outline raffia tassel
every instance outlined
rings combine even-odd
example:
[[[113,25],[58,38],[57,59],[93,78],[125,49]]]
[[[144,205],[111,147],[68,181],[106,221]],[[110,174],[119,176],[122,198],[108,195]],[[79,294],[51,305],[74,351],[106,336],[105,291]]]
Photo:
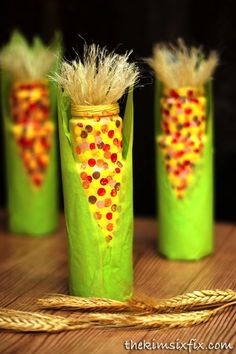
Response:
[[[76,330],[88,328],[116,328],[123,327],[141,329],[156,329],[167,328],[186,327],[206,322],[212,316],[229,306],[236,304],[236,302],[232,302],[212,310],[194,311],[188,313],[168,314],[131,315],[127,314],[112,314],[108,313],[98,314],[91,313],[82,315],[77,319],[75,318],[71,319],[60,316],[48,315],[37,313],[33,313],[15,310],[4,309],[0,309],[0,329],[12,330],[20,332],[46,332],[50,333],[63,331]]]
[[[48,297],[38,300],[38,305],[42,308],[69,310],[96,311],[128,312],[145,313],[163,313],[187,311],[191,310],[202,309],[219,306],[236,300],[236,293],[232,290],[221,290],[218,289],[214,290],[208,290],[196,291],[168,299],[160,300],[156,300],[149,298],[135,298],[125,302],[121,302],[109,299],[75,297],[66,295],[56,294],[49,295]]]

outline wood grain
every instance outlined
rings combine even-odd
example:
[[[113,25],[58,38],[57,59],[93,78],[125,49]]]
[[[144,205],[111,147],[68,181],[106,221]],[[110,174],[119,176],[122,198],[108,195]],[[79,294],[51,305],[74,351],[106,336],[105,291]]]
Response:
[[[228,224],[218,224],[215,229],[216,239],[216,250],[214,255],[195,262],[171,262],[159,256],[156,251],[156,224],[154,219],[138,218],[135,222],[134,257],[135,273],[135,286],[136,292],[159,298],[175,296],[184,292],[202,289],[219,288],[224,289],[229,288],[236,289],[235,277],[236,269],[236,226]],[[177,341],[182,342],[189,342],[191,338],[206,345],[210,342],[230,342],[235,350],[214,350],[213,353],[236,353],[236,338],[235,333],[236,311],[232,308],[217,316],[205,324],[189,328],[168,330],[130,330],[118,329],[104,330],[94,329],[56,334],[26,334],[6,332],[2,331],[0,335],[0,353],[9,354],[46,354],[50,353],[63,354],[116,354],[141,352],[133,350],[124,350],[124,340],[159,342],[168,343]],[[60,231],[54,235],[36,239],[23,236],[11,235],[6,232],[5,220],[1,214],[0,245],[0,306],[23,310],[37,310],[36,299],[48,293],[68,293],[67,248],[65,226],[63,216],[61,220]],[[175,353],[187,353],[187,351],[161,350],[155,350],[152,352]],[[57,311],[55,314],[69,315],[69,313]],[[199,351],[207,353],[212,351]]]

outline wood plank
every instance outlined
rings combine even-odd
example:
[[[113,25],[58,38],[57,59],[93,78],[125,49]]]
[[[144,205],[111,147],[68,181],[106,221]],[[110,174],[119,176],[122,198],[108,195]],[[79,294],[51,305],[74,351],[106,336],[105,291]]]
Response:
[[[194,262],[171,262],[159,256],[156,250],[156,223],[154,219],[138,218],[135,223],[134,255],[135,273],[135,288],[137,292],[158,298],[173,296],[188,291],[210,288],[236,288],[235,280],[236,264],[236,226],[228,224],[217,224],[216,229],[216,250],[213,256]],[[193,337],[199,342],[229,342],[236,348],[235,328],[236,314],[235,309],[231,309],[216,317],[206,324],[184,329],[162,330],[131,330],[125,329],[97,330],[93,329],[55,334],[25,334],[2,331],[0,335],[0,353],[8,354],[12,353],[27,354],[67,353],[72,354],[89,353],[93,354],[128,353],[137,352],[132,350],[125,350],[123,341],[130,340],[138,342],[142,340],[169,343],[174,341],[187,342]],[[37,298],[51,292],[67,293],[68,289],[67,248],[64,220],[62,220],[60,231],[54,235],[38,239],[9,235],[6,231],[4,222],[1,223],[0,238],[0,306],[24,310],[38,310],[35,302]],[[226,353],[230,351],[220,350],[216,353]],[[165,351],[165,353],[174,353],[175,351]],[[58,310],[56,314],[62,314]]]

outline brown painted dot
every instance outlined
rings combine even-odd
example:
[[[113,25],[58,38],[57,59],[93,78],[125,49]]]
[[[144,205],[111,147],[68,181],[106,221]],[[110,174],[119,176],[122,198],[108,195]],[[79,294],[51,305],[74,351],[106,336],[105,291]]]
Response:
[[[102,142],[98,144],[97,145],[98,149],[103,149],[104,143]]]
[[[111,207],[111,209],[114,213],[117,209],[117,208],[116,204],[113,204]]]
[[[81,133],[81,137],[84,138],[86,138],[88,134],[87,133],[84,129]]]
[[[98,171],[93,172],[93,175],[92,175],[94,179],[99,179],[100,175],[100,172]]]
[[[85,128],[87,132],[90,132],[88,133],[92,132],[93,129],[91,125],[87,125]]]
[[[119,161],[118,160],[117,165],[118,167],[122,168],[123,166],[123,164]]]
[[[120,183],[116,183],[115,186],[115,190],[118,191],[120,190]]]
[[[91,204],[95,204],[97,200],[96,196],[89,196],[89,198],[88,199]]]
[[[116,127],[119,128],[120,126],[120,121],[118,120],[116,120]]]

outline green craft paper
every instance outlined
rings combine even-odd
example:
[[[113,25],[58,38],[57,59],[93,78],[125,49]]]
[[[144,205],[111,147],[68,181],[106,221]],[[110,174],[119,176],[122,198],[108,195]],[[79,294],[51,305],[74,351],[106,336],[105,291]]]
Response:
[[[175,260],[196,260],[212,253],[214,245],[213,238],[213,143],[212,120],[213,116],[212,105],[212,92],[211,83],[206,84],[207,112],[207,129],[206,133],[207,139],[206,144],[203,151],[203,155],[194,172],[195,175],[182,200],[178,200],[169,182],[162,152],[160,147],[157,141],[157,137],[160,133],[160,99],[162,95],[162,85],[159,81],[157,84],[155,115],[156,113],[156,143],[157,155],[156,174],[157,178],[158,222],[159,231],[158,238],[158,248],[159,252],[168,258]]]
[[[72,151],[68,126],[69,119],[71,118],[70,109],[70,104],[59,90],[58,95],[59,127],[60,147],[65,213],[69,247],[70,294],[74,295],[88,297],[98,297],[115,299],[123,301],[132,297],[133,285],[132,242],[133,238],[132,162],[133,120],[133,103],[132,92],[128,96],[124,120],[123,131],[124,147],[123,149],[125,161],[123,169],[123,180],[119,194],[121,199],[121,210],[120,221],[117,225],[113,239],[110,243],[107,243],[93,216],[90,212],[88,200],[81,183],[80,177]]]
[[[33,187],[25,170],[20,156],[18,147],[12,132],[12,121],[9,104],[9,98],[11,86],[11,80],[8,74],[4,71],[1,72],[1,85],[2,107],[4,127],[5,154],[6,168],[7,202],[9,231],[14,233],[25,234],[32,236],[41,236],[55,231],[58,225],[58,166],[56,132],[56,116],[57,112],[56,97],[56,89],[54,85],[49,83],[50,105],[50,119],[54,121],[55,133],[50,154],[50,162],[46,172],[45,178],[42,187],[37,190]],[[60,40],[57,36],[51,47],[60,54]],[[16,42],[24,41],[24,38],[16,32],[13,37]],[[35,39],[35,50],[38,50],[42,44],[39,39]],[[56,64],[52,71],[56,69]]]

